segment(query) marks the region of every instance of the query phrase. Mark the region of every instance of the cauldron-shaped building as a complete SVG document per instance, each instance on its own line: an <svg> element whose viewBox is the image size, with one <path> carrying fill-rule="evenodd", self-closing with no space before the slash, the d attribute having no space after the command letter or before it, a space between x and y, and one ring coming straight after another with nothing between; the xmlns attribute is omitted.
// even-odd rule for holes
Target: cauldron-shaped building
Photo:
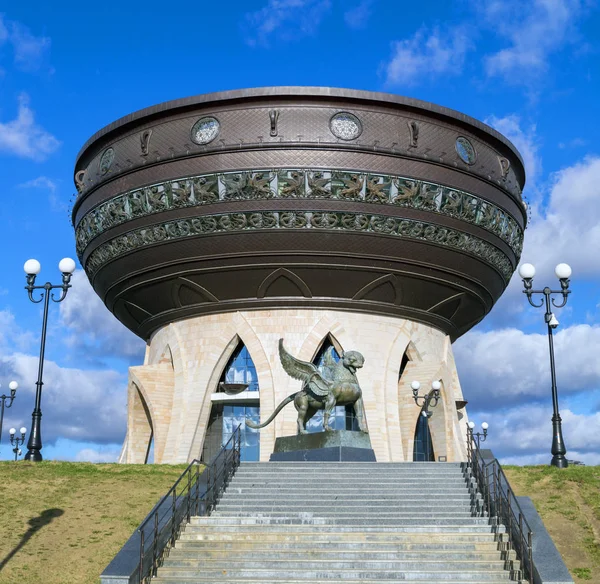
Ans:
<svg viewBox="0 0 600 584"><path fill-rule="evenodd" d="M95 290L118 319L148 343L144 365L130 368L127 435L120 460L145 463L153 440L155 462L184 462L205 454L247 416L266 419L284 397L300 389L300 382L288 378L278 361L277 342L283 337L288 351L303 360L317 362L326 347L362 352L366 365L358 372L372 444L378 461L425 459L461 460L465 457L466 411L450 343L483 319L503 292L519 260L526 219L521 193L525 180L523 163L514 146L495 130L463 114L425 102L387 94L329 88L279 87L222 92L172 101L131 114L102 129L85 144L76 161L75 180L79 194L73 213L78 256ZM259 434L245 427L245 458L268 460L276 437L296 433L296 413L290 405ZM416 379L426 392L433 381L441 381L441 398L426 426L409 387ZM336 416L336 428L351 428L351 415L342 411Z"/></svg>

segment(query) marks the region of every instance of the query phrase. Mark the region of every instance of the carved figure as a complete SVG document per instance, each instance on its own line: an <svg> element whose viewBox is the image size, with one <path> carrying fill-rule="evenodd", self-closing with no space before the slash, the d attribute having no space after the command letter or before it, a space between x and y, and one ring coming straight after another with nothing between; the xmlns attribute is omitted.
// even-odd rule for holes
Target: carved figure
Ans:
<svg viewBox="0 0 600 584"><path fill-rule="evenodd" d="M356 174L352 174L349 179L341 177L341 179L345 186L337 194L342 198L352 199L359 198L362 190L363 184L363 180L361 180L360 176Z"/></svg>
<svg viewBox="0 0 600 584"><path fill-rule="evenodd" d="M336 405L353 405L360 431L367 432L362 399L362 392L356 377L356 371L364 365L364 357L359 352L353 351L344 352L340 361L336 363L332 354L332 349L326 354L325 365L321 373L314 364L297 359L287 352L283 345L283 339L279 339L279 354L282 365L287 374L304 382L301 390L290 395L281 402L270 417L262 424L256 424L247 419L246 424L252 428L262 428L271 423L282 409L289 403L293 401L298 413L297 426L299 434L307 434L306 424L320 409L324 409L323 420L324 430L330 431L329 419Z"/></svg>
<svg viewBox="0 0 600 584"><path fill-rule="evenodd" d="M221 180L226 189L225 196L227 198L236 198L244 196L244 190L247 185L247 176L244 172L243 174L227 175L222 175Z"/></svg>
<svg viewBox="0 0 600 584"><path fill-rule="evenodd" d="M385 181L379 184L379 177L375 176L367 180L366 189L366 195L365 199L370 202L379 202L383 203L388 202L388 194L386 190L390 185L392 181Z"/></svg>
<svg viewBox="0 0 600 584"><path fill-rule="evenodd" d="M394 183L398 190L398 194L394 199L394 203L406 206L412 206L414 199L419 195L422 184L416 181L402 180L398 180L394 179Z"/></svg>
<svg viewBox="0 0 600 584"><path fill-rule="evenodd" d="M462 198L461 194L455 191L451 190L447 190L445 193L445 197L443 205L441 209L444 213L454 216L458 216L460 213L462 205Z"/></svg>
<svg viewBox="0 0 600 584"><path fill-rule="evenodd" d="M158 186L148 188L144 189L147 197L147 205L150 212L158 210L164 209L167 205L164 199L164 192L159 190Z"/></svg>
<svg viewBox="0 0 600 584"><path fill-rule="evenodd" d="M311 190L311 195L315 197L329 197L331 193L326 187L330 182L330 178L325 178L322 172L316 172L308 175L308 184Z"/></svg>
<svg viewBox="0 0 600 584"><path fill-rule="evenodd" d="M248 179L246 192L248 197L269 197L273 195L269 184L273 181L274 177L271 173L264 173L260 172L250 175Z"/></svg>
<svg viewBox="0 0 600 584"><path fill-rule="evenodd" d="M149 151L149 146L150 138L152 134L152 129L147 129L140 134L140 140L141 156L147 156Z"/></svg>
<svg viewBox="0 0 600 584"><path fill-rule="evenodd" d="M291 171L290 176L282 177L280 180L281 187L280 194L284 197L297 197L303 195L304 187L304 177L303 173L296 171Z"/></svg>
<svg viewBox="0 0 600 584"><path fill-rule="evenodd" d="M177 182L177 186L171 183L171 189L173 196L173 205L176 207L181 207L190 205L191 201L192 190L191 186L191 182L187 180L182 180Z"/></svg>
<svg viewBox="0 0 600 584"><path fill-rule="evenodd" d="M269 112L270 124L270 136L274 137L278 135L278 130L277 126L279 115L279 111L277 110L270 110Z"/></svg>
<svg viewBox="0 0 600 584"><path fill-rule="evenodd" d="M419 128L419 124L413 120L408 122L409 136L410 137L409 144L409 148L418 148Z"/></svg>
<svg viewBox="0 0 600 584"><path fill-rule="evenodd" d="M218 195L215 188L217 184L217 180L210 180L205 177L201 177L193 180L194 189L194 194L197 202L208 202L218 200Z"/></svg>

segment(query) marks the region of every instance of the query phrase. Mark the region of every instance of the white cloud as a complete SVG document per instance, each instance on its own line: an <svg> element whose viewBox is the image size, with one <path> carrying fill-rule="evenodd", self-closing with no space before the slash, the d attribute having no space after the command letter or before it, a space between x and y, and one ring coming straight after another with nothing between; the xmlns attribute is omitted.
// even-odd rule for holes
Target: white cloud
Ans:
<svg viewBox="0 0 600 584"><path fill-rule="evenodd" d="M78 353L96 359L101 359L105 357L116 357L133 360L138 364L142 362L145 346L144 342L121 324L107 309L92 288L83 270L76 270L72 279L72 286L66 299L60 305L60 311L62 322L71 332L67 339L67 344Z"/></svg>
<svg viewBox="0 0 600 584"><path fill-rule="evenodd" d="M488 25L500 35L508 39L510 45L485 59L486 73L491 76L504 76L509 82L526 83L547 70L549 56L577 38L575 24L582 11L581 0L534 0L530 2L503 2L495 1L476 4Z"/></svg>
<svg viewBox="0 0 600 584"><path fill-rule="evenodd" d="M101 370L87 370L61 367L55 361L45 360L41 408L43 414L42 433L43 443L52 443L61 437L73 440L107 443L116 443L123 439L125 433L127 409L126 404L126 376L116 371L107 369ZM7 379L15 379L20 385L12 408L5 412L5 422L16 427L23 424L29 429L31 422L31 413L33 409L39 357L20 353L14 353L0 356L0 377Z"/></svg>
<svg viewBox="0 0 600 584"><path fill-rule="evenodd" d="M0 310L0 352L4 353L11 352L16 350L20 351L24 351L32 348L35 341L35 336L29 331L22 330L17 323L13 314L10 310Z"/></svg>
<svg viewBox="0 0 600 584"><path fill-rule="evenodd" d="M68 206L57 194L58 185L57 181L50 179L44 175L23 183L19 184L17 188L46 190L49 194L48 199L50 203L52 210L59 212L63 212L68 211Z"/></svg>
<svg viewBox="0 0 600 584"><path fill-rule="evenodd" d="M55 193L57 188L57 183L54 181L44 176L41 176L34 179L18 185L19 188L37 188L46 189L52 193Z"/></svg>
<svg viewBox="0 0 600 584"><path fill-rule="evenodd" d="M18 113L16 119L5 123L0 123L0 150L25 158L41 161L57 150L60 145L59 141L35 122L34 113L29 106L29 97L24 93L19 96Z"/></svg>
<svg viewBox="0 0 600 584"><path fill-rule="evenodd" d="M247 43L252 46L259 44L268 45L269 39L273 37L286 41L296 40L302 37L313 35L317 30L322 20L331 7L331 0L268 0L267 4L260 10L246 14L245 27L251 29L247 32Z"/></svg>
<svg viewBox="0 0 600 584"><path fill-rule="evenodd" d="M13 21L10 25L9 39L12 44L14 52L14 60L16 65L23 70L28 71L35 71L40 68L50 48L51 42L50 38L46 37L38 37L32 34L26 26Z"/></svg>
<svg viewBox="0 0 600 584"><path fill-rule="evenodd" d="M0 45L8 43L12 47L15 67L27 72L35 72L41 69L47 60L51 43L51 39L43 36L36 36L32 34L29 28L20 23L15 21L5 20L3 15L0 13Z"/></svg>
<svg viewBox="0 0 600 584"><path fill-rule="evenodd" d="M344 13L344 20L347 26L354 29L364 28L371 14L371 7L374 0L363 0L355 6Z"/></svg>
<svg viewBox="0 0 600 584"><path fill-rule="evenodd" d="M574 272L573 277L600 277L600 205L600 157L589 157L578 163L556 173L550 178L552 184L547 205L539 217L535 217L526 233L522 260L534 264L542 277L550 277L554 280L553 270L556 264L565 262L571 265Z"/></svg>
<svg viewBox="0 0 600 584"><path fill-rule="evenodd" d="M73 459L78 462L107 463L116 463L121 450L121 446L108 445L105 447L89 448L85 448L76 453Z"/></svg>
<svg viewBox="0 0 600 584"><path fill-rule="evenodd" d="M436 27L430 33L422 27L412 38L397 41L392 44L393 55L390 61L384 66L387 85L410 85L442 75L459 75L462 71L466 54L473 47L464 28L456 28L445 32Z"/></svg>
<svg viewBox="0 0 600 584"><path fill-rule="evenodd" d="M454 346L458 370L465 395L478 410L486 405L505 406L526 400L550 398L550 374L548 341L546 334L528 334L516 329L503 329L487 332L472 331L457 341ZM596 357L600 346L600 326L581 324L559 330L554 336L557 379L560 394L572 394L600 387L600 360Z"/></svg>
<svg viewBox="0 0 600 584"><path fill-rule="evenodd" d="M538 152L539 148L536 127L533 123L524 129L521 119L518 115L512 114L499 118L494 115L489 116L484 122L489 125L501 133L514 144L522 156L525 167L527 185L525 190L536 191L536 184L539 179L542 169L541 159Z"/></svg>
<svg viewBox="0 0 600 584"><path fill-rule="evenodd" d="M490 427L487 441L483 446L491 448L502 464L548 464L551 458L552 430L552 407L529 404L525 404L514 408L489 412L478 412L475 416L468 414L477 421L487 421ZM600 460L600 412L592 413L588 415L576 414L566 408L561 410L563 440L567 450L567 459L578 460L587 464L598 464Z"/></svg>

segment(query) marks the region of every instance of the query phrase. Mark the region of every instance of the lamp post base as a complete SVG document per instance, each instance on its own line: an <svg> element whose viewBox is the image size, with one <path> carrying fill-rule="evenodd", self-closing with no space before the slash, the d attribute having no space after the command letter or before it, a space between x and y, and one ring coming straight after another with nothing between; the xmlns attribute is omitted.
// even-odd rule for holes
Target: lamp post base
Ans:
<svg viewBox="0 0 600 584"><path fill-rule="evenodd" d="M24 460L35 462L40 462L44 459L43 458L40 451L34 450L28 450L23 459Z"/></svg>
<svg viewBox="0 0 600 584"><path fill-rule="evenodd" d="M568 462L564 455L560 454L556 454L558 455L554 455L551 461L550 465L559 468L567 468L568 466Z"/></svg>

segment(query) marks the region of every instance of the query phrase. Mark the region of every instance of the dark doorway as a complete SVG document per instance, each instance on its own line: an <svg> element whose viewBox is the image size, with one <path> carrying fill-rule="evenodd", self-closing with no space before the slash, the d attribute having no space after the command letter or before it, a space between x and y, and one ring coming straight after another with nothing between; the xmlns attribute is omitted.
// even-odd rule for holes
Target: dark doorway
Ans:
<svg viewBox="0 0 600 584"><path fill-rule="evenodd" d="M422 411L417 420L414 437L413 461L435 461L434 453L431 434L429 426L429 417Z"/></svg>

